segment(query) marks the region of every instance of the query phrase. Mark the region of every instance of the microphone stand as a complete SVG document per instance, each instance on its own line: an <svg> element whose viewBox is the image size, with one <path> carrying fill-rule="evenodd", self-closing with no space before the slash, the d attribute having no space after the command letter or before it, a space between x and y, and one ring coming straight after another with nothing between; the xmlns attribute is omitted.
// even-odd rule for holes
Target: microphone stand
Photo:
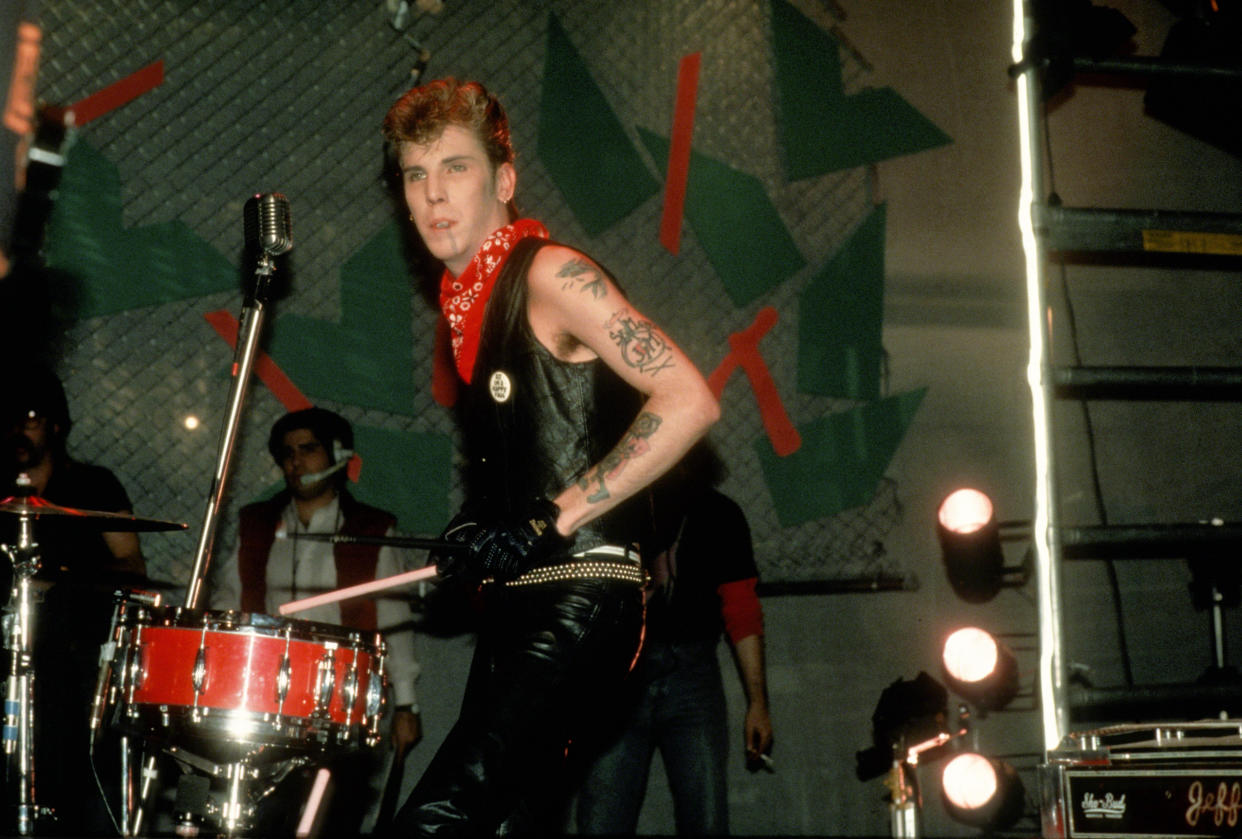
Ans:
<svg viewBox="0 0 1242 839"><path fill-rule="evenodd" d="M235 350L226 422L219 441L217 463L184 604L186 608L195 608L200 598L215 539L226 481L233 456L250 377L258 350L258 343L264 321L266 305L270 302L274 269L274 257L266 250L262 250L255 269L254 288L243 305L237 342Z"/></svg>
<svg viewBox="0 0 1242 839"><path fill-rule="evenodd" d="M265 309L271 298L275 256L289 248L273 253L260 244L260 253L255 270L254 285L243 303L238 337L234 355L226 421L219 440L216 466L184 603L185 608L195 609L201 596L218 526L220 510L234 452L251 374L253 369L265 316ZM155 752L148 754L142 768L142 788L137 797L129 794L134 785L129 757L128 737L121 744L122 774L121 836L135 836L141 828L143 807L157 770ZM242 779L249 771L246 761L229 765L230 796L223 819L225 835L232 836L243 826L245 808L240 798Z"/></svg>

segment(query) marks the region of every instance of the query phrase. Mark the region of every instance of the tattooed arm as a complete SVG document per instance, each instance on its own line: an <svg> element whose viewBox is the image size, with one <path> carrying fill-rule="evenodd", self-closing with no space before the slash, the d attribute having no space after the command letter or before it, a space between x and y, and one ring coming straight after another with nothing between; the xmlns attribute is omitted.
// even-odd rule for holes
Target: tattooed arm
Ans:
<svg viewBox="0 0 1242 839"><path fill-rule="evenodd" d="M682 457L719 417L719 408L702 375L666 334L633 306L595 263L576 250L550 245L540 249L529 272L529 321L537 339L560 359L573 363L599 358L647 397L641 410L625 434L604 459L591 467L577 484L566 488L554 499L562 512L556 528L566 535L620 503L656 479Z"/></svg>

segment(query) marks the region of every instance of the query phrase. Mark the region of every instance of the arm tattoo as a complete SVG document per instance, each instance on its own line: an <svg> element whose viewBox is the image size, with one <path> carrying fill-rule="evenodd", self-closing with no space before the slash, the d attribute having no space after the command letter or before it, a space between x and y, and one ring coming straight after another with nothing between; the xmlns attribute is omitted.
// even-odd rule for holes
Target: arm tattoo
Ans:
<svg viewBox="0 0 1242 839"><path fill-rule="evenodd" d="M655 325L649 321L634 319L626 308L616 312L605 325L611 338L621 351L622 361L642 374L648 373L653 377L663 370L673 366L673 354L670 345Z"/></svg>
<svg viewBox="0 0 1242 839"><path fill-rule="evenodd" d="M607 295L607 288L603 276L599 270L584 260L576 258L564 263L555 275L563 280L561 290L569 290L575 288L583 292L589 292L593 299L599 299Z"/></svg>
<svg viewBox="0 0 1242 839"><path fill-rule="evenodd" d="M642 412L636 419L616 447L602 459L600 463L578 480L579 487L588 492L587 499L589 503L597 503L609 498L611 494L606 483L619 475L628 463L649 450L649 440L661 423L663 418L648 412Z"/></svg>

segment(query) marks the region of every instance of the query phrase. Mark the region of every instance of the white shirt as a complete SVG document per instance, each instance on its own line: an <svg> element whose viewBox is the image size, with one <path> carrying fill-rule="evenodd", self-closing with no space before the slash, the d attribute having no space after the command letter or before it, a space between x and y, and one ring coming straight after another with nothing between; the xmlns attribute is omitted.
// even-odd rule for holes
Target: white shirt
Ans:
<svg viewBox="0 0 1242 839"><path fill-rule="evenodd" d="M296 538L299 533L336 533L343 522L337 496L330 503L313 511L309 525L303 526L292 501L282 511L277 537L273 542L266 566L266 613L277 615L282 604L339 588L332 542ZM420 669L414 655L414 637L411 611L403 589L376 595L377 628L384 634L388 648L386 667L395 705L412 705L417 712L415 683ZM212 609L240 609L241 583L236 546L214 575L217 582L210 599ZM406 551L383 545L378 552L376 579L409 571ZM289 617L301 620L341 625L340 603L331 603L300 612Z"/></svg>

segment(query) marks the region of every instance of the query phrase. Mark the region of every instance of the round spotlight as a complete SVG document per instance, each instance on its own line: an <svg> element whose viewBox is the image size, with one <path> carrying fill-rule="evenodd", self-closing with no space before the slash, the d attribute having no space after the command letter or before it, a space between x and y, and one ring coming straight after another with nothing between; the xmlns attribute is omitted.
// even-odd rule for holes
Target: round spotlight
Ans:
<svg viewBox="0 0 1242 839"><path fill-rule="evenodd" d="M946 764L942 773L942 800L948 814L957 821L988 831L1009 828L1021 817L1026 792L1017 773L1009 763L990 759L975 753L964 753L955 757Z"/></svg>
<svg viewBox="0 0 1242 839"><path fill-rule="evenodd" d="M994 513L993 505L989 497L981 491L970 488L963 488L953 492L942 501L939 510L939 520L941 525L951 532L964 535L977 532L992 520Z"/></svg>
<svg viewBox="0 0 1242 839"><path fill-rule="evenodd" d="M995 518L993 504L987 495L975 489L965 488L954 491L940 503L937 520L937 532L949 581L957 595L968 602L985 602L993 598L1002 586L1004 557L1001 550L999 526Z"/></svg>
<svg viewBox="0 0 1242 839"><path fill-rule="evenodd" d="M996 793L998 785L998 778L996 770L991 761L979 754L967 753L956 757L946 764L942 776L943 789L946 798L953 806L969 810L977 810L988 803Z"/></svg>
<svg viewBox="0 0 1242 839"><path fill-rule="evenodd" d="M983 630L973 627L967 627L953 632L948 638L945 643L942 657L947 673L954 678L966 682L977 682L985 678L995 671L999 658L998 644L990 634Z"/></svg>
<svg viewBox="0 0 1242 839"><path fill-rule="evenodd" d="M1018 693L1018 676L1016 658L1010 649L998 641L989 633L976 627L965 627L950 634L945 643L942 654L943 671L949 688L982 709L995 710L1007 705Z"/></svg>

